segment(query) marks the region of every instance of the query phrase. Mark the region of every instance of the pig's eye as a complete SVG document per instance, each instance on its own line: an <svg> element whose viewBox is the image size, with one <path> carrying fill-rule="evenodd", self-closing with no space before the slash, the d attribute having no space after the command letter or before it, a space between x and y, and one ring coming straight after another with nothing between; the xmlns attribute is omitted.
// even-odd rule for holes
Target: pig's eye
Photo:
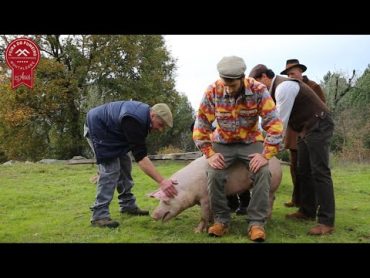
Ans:
<svg viewBox="0 0 370 278"><path fill-rule="evenodd" d="M170 200L163 200L163 202L164 204L169 205L170 204Z"/></svg>

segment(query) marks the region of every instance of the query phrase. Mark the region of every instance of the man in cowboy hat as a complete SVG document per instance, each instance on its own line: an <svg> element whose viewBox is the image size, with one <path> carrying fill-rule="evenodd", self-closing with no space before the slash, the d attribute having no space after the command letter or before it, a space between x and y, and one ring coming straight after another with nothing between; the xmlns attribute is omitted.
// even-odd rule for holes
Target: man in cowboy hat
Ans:
<svg viewBox="0 0 370 278"><path fill-rule="evenodd" d="M280 117L284 125L284 135L288 126L299 134L298 142L298 171L300 176L302 199L301 206L297 212L286 215L287 219L306 220L318 220L318 224L310 229L308 234L313 235L325 235L334 232L335 212L335 205L333 183L329 166L329 160L330 140L333 134L334 124L328 108L312 90L312 89L299 79L291 79L280 76L275 76L274 72L266 67L265 65L259 64L252 69L249 76L264 84L268 87L270 93L275 102Z"/></svg>
<svg viewBox="0 0 370 278"><path fill-rule="evenodd" d="M325 104L325 96L323 91L319 84L311 80L309 80L307 76L301 74L307 70L307 69L306 65L300 64L298 59L290 59L286 61L286 68L279 74L286 75L290 78L293 78L298 79L302 81L308 85L319 97Z"/></svg>
<svg viewBox="0 0 370 278"><path fill-rule="evenodd" d="M285 148L289 149L290 159L290 171L293 185L292 200L283 204L287 207L299 207L301 204L301 195L300 193L301 189L299 180L299 176L297 176L297 136L299 135L288 126L286 133L285 140ZM321 100L325 103L325 96L321 87L317 83L313 81L308 79L306 75L301 74L307 70L307 67L304 65L299 63L299 59L290 59L286 61L286 68L279 74L286 75L290 78L294 78L302 81L306 84L318 95Z"/></svg>

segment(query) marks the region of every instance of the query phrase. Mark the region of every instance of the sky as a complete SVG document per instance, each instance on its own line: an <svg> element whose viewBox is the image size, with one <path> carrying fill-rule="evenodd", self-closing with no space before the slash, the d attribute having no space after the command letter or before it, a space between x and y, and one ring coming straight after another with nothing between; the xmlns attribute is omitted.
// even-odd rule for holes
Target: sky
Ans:
<svg viewBox="0 0 370 278"><path fill-rule="evenodd" d="M324 75L329 71L334 72L341 72L350 77L354 68L357 74L361 75L370 63L370 35L164 35L166 46L172 57L176 59L177 68L175 72L176 90L187 96L193 108L197 111L205 89L209 85L218 79L217 64L224 56L238 56L243 58L247 66L246 75L248 75L251 69L258 64L264 64L278 74L285 69L287 59L298 59L300 63L307 66L307 70L304 74L310 79L318 83L322 80Z"/></svg>

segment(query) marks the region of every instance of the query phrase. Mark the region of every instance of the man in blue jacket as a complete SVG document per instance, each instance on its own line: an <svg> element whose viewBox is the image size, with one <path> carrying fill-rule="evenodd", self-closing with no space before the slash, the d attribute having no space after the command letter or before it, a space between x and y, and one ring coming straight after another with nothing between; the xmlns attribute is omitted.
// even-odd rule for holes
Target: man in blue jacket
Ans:
<svg viewBox="0 0 370 278"><path fill-rule="evenodd" d="M174 197L177 193L174 185L176 181L163 178L147 156L146 137L150 131L163 131L166 126L173 128L173 122L172 114L167 104L161 103L157 104L152 107L144 103L136 101L116 101L99 106L92 109L87 113L87 120L84 134L95 154L99 170L96 199L94 205L90 208L93 212L91 222L93 226L115 228L119 226L118 222L111 219L109 211L109 205L113 198L115 188L117 187L120 210L121 213L133 215L149 215L148 211L141 210L136 204L136 198L130 191L134 185L131 174L132 167L130 158L127 152L131 151L134 158L143 172L156 181L168 197Z"/></svg>

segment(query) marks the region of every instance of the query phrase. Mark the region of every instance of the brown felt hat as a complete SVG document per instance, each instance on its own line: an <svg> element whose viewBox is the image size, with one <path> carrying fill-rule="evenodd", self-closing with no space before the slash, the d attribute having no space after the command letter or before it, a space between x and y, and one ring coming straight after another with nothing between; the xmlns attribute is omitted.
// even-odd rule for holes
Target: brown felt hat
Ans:
<svg viewBox="0 0 370 278"><path fill-rule="evenodd" d="M287 71L291 70L290 69L294 67L298 67L302 69L302 72L304 72L308 69L307 68L305 65L301 64L300 64L298 59L290 59L286 61L286 69L281 72L280 74L285 75L287 75Z"/></svg>

